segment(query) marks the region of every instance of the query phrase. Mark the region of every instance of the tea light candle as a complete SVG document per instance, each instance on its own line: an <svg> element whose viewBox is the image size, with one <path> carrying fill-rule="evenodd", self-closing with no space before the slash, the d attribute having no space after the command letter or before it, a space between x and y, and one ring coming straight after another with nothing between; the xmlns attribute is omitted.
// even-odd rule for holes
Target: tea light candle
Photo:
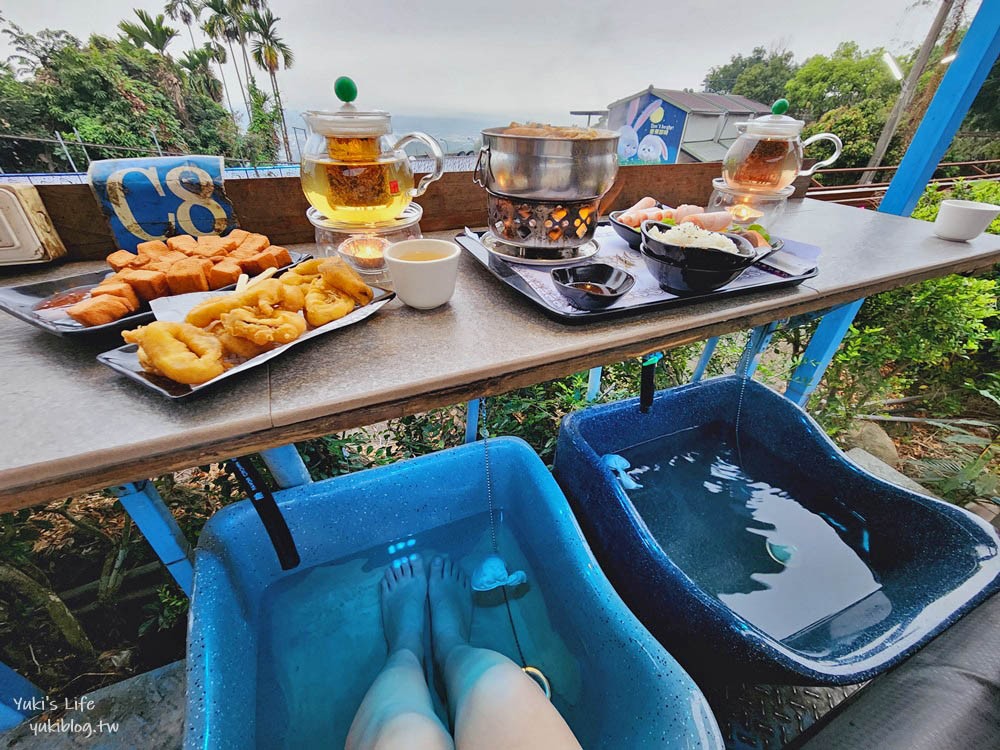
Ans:
<svg viewBox="0 0 1000 750"><path fill-rule="evenodd" d="M346 257L349 261L360 269L371 271L378 271L383 269L385 265L384 254L390 243L384 238L371 235L359 235L350 237L342 242L338 248L339 252Z"/></svg>
<svg viewBox="0 0 1000 750"><path fill-rule="evenodd" d="M746 204L741 203L730 207L728 209L736 223L745 224L751 224L758 220L765 215L763 212Z"/></svg>

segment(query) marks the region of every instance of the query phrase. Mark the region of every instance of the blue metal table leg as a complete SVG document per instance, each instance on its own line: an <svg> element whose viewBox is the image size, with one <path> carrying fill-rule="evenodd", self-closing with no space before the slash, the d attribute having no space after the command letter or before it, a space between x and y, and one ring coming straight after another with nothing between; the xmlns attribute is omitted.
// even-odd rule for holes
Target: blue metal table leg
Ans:
<svg viewBox="0 0 1000 750"><path fill-rule="evenodd" d="M865 299L861 299L838 307L826 313L817 326L803 355L802 361L795 369L784 394L788 398L800 406L804 406L819 383Z"/></svg>
<svg viewBox="0 0 1000 750"><path fill-rule="evenodd" d="M880 212L904 216L911 214L938 164L942 158L1000 53L1000 0L983 0L961 43L955 59L949 66L879 206ZM802 406L816 387L863 302L858 300L829 312L820 322L805 353L803 362L796 370L784 395Z"/></svg>
<svg viewBox="0 0 1000 750"><path fill-rule="evenodd" d="M603 367L599 366L591 369L588 374L588 385L586 393L586 401L591 402L595 400L598 396L600 391Z"/></svg>
<svg viewBox="0 0 1000 750"><path fill-rule="evenodd" d="M48 707L44 702L44 695L40 689L4 664L0 662L0 733L5 732L21 723L26 719L39 713Z"/></svg>
<svg viewBox="0 0 1000 750"><path fill-rule="evenodd" d="M312 481L308 469L294 445L287 445L260 451L260 455L280 488L287 488L307 484Z"/></svg>
<svg viewBox="0 0 1000 750"><path fill-rule="evenodd" d="M478 436L479 417L480 409L480 399L473 399L467 402L466 428L465 431L465 443L475 442Z"/></svg>
<svg viewBox="0 0 1000 750"><path fill-rule="evenodd" d="M706 340L704 349L697 363L691 378L691 382L698 382L703 378L707 368L718 344L719 337L713 337Z"/></svg>
<svg viewBox="0 0 1000 750"><path fill-rule="evenodd" d="M109 488L120 500L122 505L182 590L190 596L193 586L193 569L190 546L173 517L151 481L143 481L118 485Z"/></svg>
<svg viewBox="0 0 1000 750"><path fill-rule="evenodd" d="M775 321L753 329L736 368L736 373L748 378L752 378L759 364L760 359L770 342L774 333L782 321Z"/></svg>

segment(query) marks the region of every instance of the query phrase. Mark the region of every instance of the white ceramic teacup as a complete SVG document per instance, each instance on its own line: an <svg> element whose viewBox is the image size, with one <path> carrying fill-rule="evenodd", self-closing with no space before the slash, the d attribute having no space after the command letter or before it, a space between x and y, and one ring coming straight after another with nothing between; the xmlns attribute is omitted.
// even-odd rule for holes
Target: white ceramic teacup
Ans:
<svg viewBox="0 0 1000 750"><path fill-rule="evenodd" d="M940 205L938 215L934 223L934 232L939 238L955 241L968 241L983 233L1000 212L1000 206L981 202L962 200L943 200Z"/></svg>
<svg viewBox="0 0 1000 750"><path fill-rule="evenodd" d="M384 251L385 261L397 295L402 302L411 307L419 309L433 309L448 302L454 292L461 249L455 242L425 238L405 240L393 244Z"/></svg>

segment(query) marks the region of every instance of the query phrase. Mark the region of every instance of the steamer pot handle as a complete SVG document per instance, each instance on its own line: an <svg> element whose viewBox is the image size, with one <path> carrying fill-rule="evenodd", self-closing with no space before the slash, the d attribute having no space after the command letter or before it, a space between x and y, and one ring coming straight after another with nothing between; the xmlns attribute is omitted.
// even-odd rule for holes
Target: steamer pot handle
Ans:
<svg viewBox="0 0 1000 750"><path fill-rule="evenodd" d="M486 172L489 168L489 162L490 148L488 144L484 144L480 149L476 164L473 173L473 182L483 188L487 188L487 177Z"/></svg>

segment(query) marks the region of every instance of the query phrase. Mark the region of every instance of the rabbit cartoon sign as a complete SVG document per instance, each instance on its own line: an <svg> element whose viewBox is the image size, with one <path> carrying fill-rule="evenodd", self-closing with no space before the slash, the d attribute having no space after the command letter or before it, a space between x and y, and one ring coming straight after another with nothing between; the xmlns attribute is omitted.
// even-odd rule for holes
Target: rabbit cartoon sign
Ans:
<svg viewBox="0 0 1000 750"><path fill-rule="evenodd" d="M620 136L618 150L619 164L651 164L676 162L686 112L648 92L612 110L609 117L609 127L618 131Z"/></svg>

